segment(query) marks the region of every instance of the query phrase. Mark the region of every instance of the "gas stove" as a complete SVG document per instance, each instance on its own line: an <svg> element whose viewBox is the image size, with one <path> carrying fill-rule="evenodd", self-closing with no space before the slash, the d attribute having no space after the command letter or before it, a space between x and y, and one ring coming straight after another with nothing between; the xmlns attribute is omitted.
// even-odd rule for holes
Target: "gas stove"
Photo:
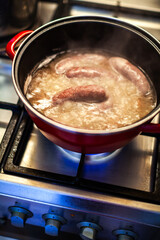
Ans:
<svg viewBox="0 0 160 240"><path fill-rule="evenodd" d="M160 140L158 134L140 135L123 148L111 153L91 154L84 154L69 151L58 146L47 140L39 131L28 116L13 87L11 74L12 62L5 56L1 56L0 61L0 235L20 239L74 239L125 240L141 240L160 239ZM145 1L145 6L142 1L137 5L137 1L69 1L39 1L36 25L45 23L60 17L71 15L100 15L114 17L136 24L148 31L160 41L160 22L159 18L160 6L159 1ZM159 123L159 115L152 121Z"/></svg>

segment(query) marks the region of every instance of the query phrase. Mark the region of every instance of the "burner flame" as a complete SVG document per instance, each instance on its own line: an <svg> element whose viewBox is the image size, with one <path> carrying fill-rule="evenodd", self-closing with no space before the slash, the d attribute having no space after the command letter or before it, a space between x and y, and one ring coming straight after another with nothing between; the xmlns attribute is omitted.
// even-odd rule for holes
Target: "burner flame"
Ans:
<svg viewBox="0 0 160 240"><path fill-rule="evenodd" d="M118 155L121 150L122 149L119 149L112 152L109 152L93 154L85 154L85 164L89 165L92 164L97 164L112 160L116 156ZM68 158L73 161L78 162L79 162L81 157L81 153L74 152L60 147L58 146L57 146L61 152L67 156L67 158Z"/></svg>

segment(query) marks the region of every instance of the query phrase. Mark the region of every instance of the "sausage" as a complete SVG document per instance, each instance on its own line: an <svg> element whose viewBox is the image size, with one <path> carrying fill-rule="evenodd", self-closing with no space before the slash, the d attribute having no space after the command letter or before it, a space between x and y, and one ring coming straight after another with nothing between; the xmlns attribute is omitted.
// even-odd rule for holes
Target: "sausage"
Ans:
<svg viewBox="0 0 160 240"><path fill-rule="evenodd" d="M101 72L98 69L89 67L74 67L70 68L70 69L66 71L66 76L69 78L75 78L73 77L79 78L83 77L90 78L99 77L101 76Z"/></svg>
<svg viewBox="0 0 160 240"><path fill-rule="evenodd" d="M79 64L90 63L96 64L101 62L105 60L106 60L105 56L98 54L91 54L87 53L85 54L81 54L73 55L72 57L68 57L63 59L56 63L55 68L56 73L58 74L62 74L64 73L69 69L75 66L79 66Z"/></svg>
<svg viewBox="0 0 160 240"><path fill-rule="evenodd" d="M73 58L68 57L64 59L63 59L56 63L55 68L55 70L57 74L61 74L65 73L66 70L72 67L73 67L74 63Z"/></svg>
<svg viewBox="0 0 160 240"><path fill-rule="evenodd" d="M117 57L113 57L109 59L109 64L110 62L111 67L123 76L127 78L133 82L144 95L148 93L150 91L150 87L149 83L147 79L140 69L135 66L132 64L127 60L123 58Z"/></svg>
<svg viewBox="0 0 160 240"><path fill-rule="evenodd" d="M82 86L72 87L64 90L54 95L52 99L53 105L55 106L58 104L60 104L68 100L73 101L88 102L92 102L97 103L102 102L108 99L108 96L107 96L105 91L104 88L97 85L86 85Z"/></svg>

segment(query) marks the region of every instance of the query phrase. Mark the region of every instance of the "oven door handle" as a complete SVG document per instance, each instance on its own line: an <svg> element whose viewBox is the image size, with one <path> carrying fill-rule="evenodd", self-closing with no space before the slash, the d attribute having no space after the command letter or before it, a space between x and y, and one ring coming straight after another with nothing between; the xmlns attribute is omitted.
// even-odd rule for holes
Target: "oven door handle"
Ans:
<svg viewBox="0 0 160 240"><path fill-rule="evenodd" d="M15 47L17 44L22 42L21 40L25 37L33 32L32 30L27 30L23 31L14 36L7 44L6 47L6 51L8 55L10 58L11 59L13 60L14 57L16 52L15 51Z"/></svg>

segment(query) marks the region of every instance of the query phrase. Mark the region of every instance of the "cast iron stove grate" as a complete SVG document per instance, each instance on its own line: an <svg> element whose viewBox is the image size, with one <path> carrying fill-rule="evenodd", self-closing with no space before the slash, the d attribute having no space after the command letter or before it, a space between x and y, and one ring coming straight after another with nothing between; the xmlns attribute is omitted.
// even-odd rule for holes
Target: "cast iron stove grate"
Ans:
<svg viewBox="0 0 160 240"><path fill-rule="evenodd" d="M6 158L7 158L9 152L15 139L19 126L24 115L26 114L24 110L21 106L21 104L19 101L17 104L0 101L0 110L4 110L11 111L12 116L9 122L10 123L3 122L5 123L1 123L1 128L2 126L5 130L6 129L4 134L0 143L0 166L3 166L4 163Z"/></svg>

